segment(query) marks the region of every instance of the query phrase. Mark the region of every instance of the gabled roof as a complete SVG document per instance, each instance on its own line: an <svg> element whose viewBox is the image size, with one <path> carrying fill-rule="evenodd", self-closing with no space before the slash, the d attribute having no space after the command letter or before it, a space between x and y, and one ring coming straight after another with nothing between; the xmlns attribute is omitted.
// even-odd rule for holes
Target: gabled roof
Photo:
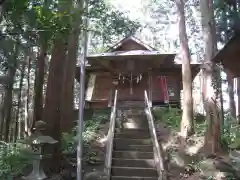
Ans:
<svg viewBox="0 0 240 180"><path fill-rule="evenodd" d="M137 50L145 50L152 51L156 51L156 49L144 43L144 42L137 38L133 36L129 36L131 37L127 37L122 40L107 50L106 52L110 52L117 51L123 46L127 43L131 42L134 43L139 46L143 48Z"/></svg>
<svg viewBox="0 0 240 180"><path fill-rule="evenodd" d="M159 51L155 51L141 50L130 50L128 51L118 51L108 52L96 54L90 55L86 58L89 59L91 59L95 57L105 57L112 56L110 57L119 56L135 56L140 55L144 56L145 54L145 56L150 55L164 55L167 53L160 53ZM175 57L175 54L174 55Z"/></svg>
<svg viewBox="0 0 240 180"><path fill-rule="evenodd" d="M212 61L216 63L220 63L221 62L225 70L227 70L232 73L232 77L240 77L240 60L239 62L240 52L239 48L240 46L240 35L238 34L237 34L232 38L231 38L227 44L222 48L212 60Z"/></svg>

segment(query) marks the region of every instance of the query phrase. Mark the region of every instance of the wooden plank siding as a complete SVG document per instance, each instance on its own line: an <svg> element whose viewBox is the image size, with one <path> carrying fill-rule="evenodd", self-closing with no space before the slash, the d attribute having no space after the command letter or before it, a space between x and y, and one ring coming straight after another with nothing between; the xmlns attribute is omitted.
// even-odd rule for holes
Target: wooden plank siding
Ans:
<svg viewBox="0 0 240 180"><path fill-rule="evenodd" d="M96 78L93 92L92 99L89 101L93 102L104 101L108 101L109 99L110 92L112 89L113 88L112 77L109 73L101 73L103 74L98 73L97 75L96 73Z"/></svg>
<svg viewBox="0 0 240 180"><path fill-rule="evenodd" d="M96 102L96 106L98 106L97 104L106 106L106 108L109 101L110 95L110 94L114 89L115 88L112 82L112 81L114 77L109 73L96 73L95 82L95 83L91 99L87 100L91 103ZM142 77L142 79L138 84L135 79L133 82L133 94L130 93L130 82L126 80L125 80L124 84L121 80L119 83L116 87L118 90L118 101L144 101L144 92L145 90L149 91L149 80L148 73L144 73ZM179 102L180 100L180 91L181 87L180 86L181 84L179 79L175 76L166 76L167 88L168 86L169 94L169 99L170 101ZM163 90L162 85L160 81L160 76L157 74L153 74L152 77L152 101L160 102L164 102ZM172 97L171 95L172 92Z"/></svg>

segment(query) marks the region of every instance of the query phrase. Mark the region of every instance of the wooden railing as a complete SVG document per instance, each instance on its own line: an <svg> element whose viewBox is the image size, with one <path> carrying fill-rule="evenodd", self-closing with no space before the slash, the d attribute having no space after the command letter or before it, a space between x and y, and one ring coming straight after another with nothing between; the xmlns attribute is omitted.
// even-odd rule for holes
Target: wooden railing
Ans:
<svg viewBox="0 0 240 180"><path fill-rule="evenodd" d="M147 91L144 92L145 98L145 112L147 116L150 132L153 143L154 159L156 166L158 174L158 180L166 180L167 178L166 172L164 166L164 157L162 148L159 144L158 140L154 123L154 120L150 106L149 99L148 101Z"/></svg>
<svg viewBox="0 0 240 180"><path fill-rule="evenodd" d="M105 160L105 166L104 171L107 177L107 180L110 180L111 174L111 169L112 157L113 143L115 128L116 116L116 112L117 98L118 92L116 89L114 99L114 103L112 107L110 119L109 129L107 137L106 153Z"/></svg>

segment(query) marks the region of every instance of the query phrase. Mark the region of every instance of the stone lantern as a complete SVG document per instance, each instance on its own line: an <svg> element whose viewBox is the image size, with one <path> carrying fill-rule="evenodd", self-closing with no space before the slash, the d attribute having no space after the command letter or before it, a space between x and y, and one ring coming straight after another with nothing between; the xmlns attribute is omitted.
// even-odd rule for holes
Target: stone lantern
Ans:
<svg viewBox="0 0 240 180"><path fill-rule="evenodd" d="M33 161L33 168L31 173L26 177L23 178L26 180L43 180L47 178L47 177L43 170L42 163L43 162L41 162L43 158L48 158L51 156L50 154L46 155L43 154L43 146L47 144L54 144L58 142L51 137L49 136L44 136L42 133L42 131L46 129L46 123L42 121L37 121L35 124L35 126L33 134L25 139L23 142L25 144L29 145L29 147L25 152L27 157L32 159Z"/></svg>

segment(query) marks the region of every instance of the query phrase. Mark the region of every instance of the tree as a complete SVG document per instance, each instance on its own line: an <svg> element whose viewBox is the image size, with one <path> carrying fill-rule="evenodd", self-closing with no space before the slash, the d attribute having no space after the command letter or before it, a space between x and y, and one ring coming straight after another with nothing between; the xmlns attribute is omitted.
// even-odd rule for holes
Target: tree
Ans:
<svg viewBox="0 0 240 180"><path fill-rule="evenodd" d="M225 44L228 42L231 36L231 32L230 30L232 25L230 15L231 17L232 12L230 11L232 11L228 4L227 4L223 1L218 1L214 3L216 7L216 11L215 9L216 15L216 29L217 41L222 43ZM228 89L229 103L229 108L230 114L233 119L236 119L236 106L234 98L234 88L233 77L232 77L230 72L226 71L225 72L227 76Z"/></svg>
<svg viewBox="0 0 240 180"><path fill-rule="evenodd" d="M14 136L24 137L22 130L24 127L27 132L26 136L30 134L29 120L43 120L47 122L48 126L46 134L61 142L62 131L70 130L74 121L73 116L73 89L75 74L75 70L79 47L79 39L83 27L81 22L82 14L81 1L68 1L62 0L58 1L46 0L39 1L31 0L13 0L9 1L4 1L4 6L0 5L0 19L1 23L0 38L0 55L1 59L0 66L1 83L4 82L4 88L3 105L1 108L0 128L4 141L16 139ZM96 43L96 48L106 47L115 40L134 33L139 27L139 23L132 21L122 13L108 5L104 0L90 0L90 12L87 14L90 19L92 33L95 39L105 43ZM22 67L22 62L25 61L23 57L27 57L30 50L38 53L38 59L31 58L31 62ZM61 144L59 143L54 149L54 155L53 162L59 166ZM48 61L47 54L51 54L50 65L49 70L44 67ZM46 83L45 79L46 75L49 75ZM45 99L45 93L44 88L47 83ZM31 73L35 70L35 74ZM20 123L20 121L26 124Z"/></svg>
<svg viewBox="0 0 240 180"><path fill-rule="evenodd" d="M73 91L74 93L74 82L76 65L79 46L79 38L81 30L80 29L81 24L82 26L83 6L83 0L79 0L75 6L76 7L70 10L74 13L73 17L73 21L71 23L71 30L69 34L67 51L68 51L65 62L66 65L64 70L64 74L62 88L62 97L61 106L62 104L61 113L61 119L60 123L61 128L61 132L68 132L73 127L74 113L74 108L73 104L74 96Z"/></svg>
<svg viewBox="0 0 240 180"><path fill-rule="evenodd" d="M182 74L183 94L183 111L181 125L181 135L185 138L192 134L194 132L193 125L193 110L192 89L192 79L190 63L191 62L191 58L188 45L188 41L186 31L184 7L184 0L176 0L177 7L179 15L179 33L180 43L182 51Z"/></svg>
<svg viewBox="0 0 240 180"><path fill-rule="evenodd" d="M45 43L40 46L40 51L39 55L37 59L35 71L35 75L34 92L34 111L33 124L31 125L34 125L34 121L35 122L39 120L42 120L43 106L43 92L44 76L45 72L44 70L47 53L47 44Z"/></svg>
<svg viewBox="0 0 240 180"><path fill-rule="evenodd" d="M202 18L202 24L205 46L204 59L203 70L202 68L203 74L203 91L204 105L207 116L207 127L205 137L205 149L211 148L211 152L214 153L220 150L220 138L221 140L219 111L217 105L217 85L216 87L217 81L216 76L219 76L214 65L211 60L214 56L217 50L216 43L216 38L215 33L216 33L214 20L213 9L213 1L205 0L200 2L200 6Z"/></svg>

